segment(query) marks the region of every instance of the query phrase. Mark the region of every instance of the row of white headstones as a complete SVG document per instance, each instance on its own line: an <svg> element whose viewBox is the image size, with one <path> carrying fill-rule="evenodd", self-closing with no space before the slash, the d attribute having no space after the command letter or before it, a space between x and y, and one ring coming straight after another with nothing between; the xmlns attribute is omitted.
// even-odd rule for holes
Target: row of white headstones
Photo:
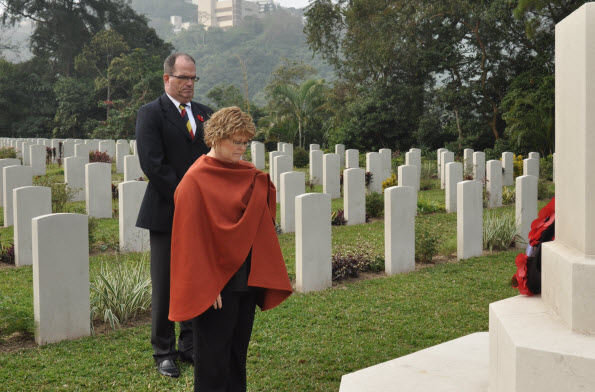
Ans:
<svg viewBox="0 0 595 392"><path fill-rule="evenodd" d="M37 340L40 344L88 335L88 299L81 293L88 293L88 238L87 217L79 214L51 214L51 189L32 185L33 165L40 146L44 151L43 166L45 171L45 140L36 141L1 139L4 145L16 144L24 164L18 159L0 159L5 226L15 225L14 233L16 266L33 264L35 317L38 327ZM321 290L331 286L331 198L340 198L340 168L344 163L344 205L345 217L349 225L365 223L365 170L359 168L359 152L353 149L345 151L342 145L335 146L338 153L324 155L317 145L310 146L310 176L314 183L322 176L323 193L305 193L305 172L293 171L292 145L284 143L278 146L282 151L269 152L271 177L277 188L281 211L281 227L284 232L296 232L296 289L301 292ZM385 189L385 270L388 275L412 271L415 266L415 221L421 169L421 150L412 148L406 155L406 164L398 168L399 185ZM502 169L490 170L492 161L488 162L488 181L462 181L462 164L452 162L453 152L439 151L438 173L445 173L445 192L456 202L448 208L458 212L458 253L460 259L481 255L483 214L482 183L502 184ZM65 181L71 188L82 188L88 217L112 218L111 163L86 163L94 142L66 140L65 157L71 152L76 155L64 158ZM147 231L134 227L147 182L133 180L141 176L137 155L123 155L131 149L127 142L100 141L97 146L109 155L112 150L105 147L114 143L127 174L130 167L139 169L119 184L119 229L121 251L143 251L149 248ZM537 213L537 172L517 178L519 191L517 206L523 206L517 218L526 232L530 223ZM381 179L391 176L391 149L366 154L366 170L374 174L368 191L382 190ZM255 142L251 146L253 163L258 166L264 154L264 144ZM481 153L475 153L475 178L481 178ZM67 312L63 317L55 317L56 312ZM501 195L492 184L492 193ZM59 290L65 290L64 295L56 295ZM49 145L57 145L56 140L51 140ZM40 230L44 227L54 227L50 230ZM526 161L539 161L532 157Z"/></svg>
<svg viewBox="0 0 595 392"><path fill-rule="evenodd" d="M278 150L269 153L269 167L272 180L278 190L277 200L280 204L280 223L282 232L296 232L296 290L303 292L321 290L331 286L332 269L331 264L331 199L341 198L340 179L340 169L344 164L343 181L344 215L348 225L362 224L366 221L365 200L367 192L382 192L382 180L391 176L391 150L386 148L379 151L366 153L366 169L359 168L359 151L354 149L345 150L344 145L335 145L335 153L324 154L316 144L310 145L310 181L318 185L322 178L323 193L305 193L305 172L293 171L293 145L279 142ZM502 160L492 160L485 163L485 153L466 149L463 163L454 162L454 153L442 148L437 151L437 171L445 192L446 208L448 212L457 213L457 259L479 256L483 253L483 187L487 190L489 208L502 207L502 186L513 185L513 154L509 152L502 153ZM420 189L421 163L421 150L413 148L405 154L405 165L398 166L398 186L385 188L385 209L384 213L385 233L385 271L388 275L412 271L415 266L415 219L417 208L417 193ZM516 244L523 247L526 242L531 223L537 216L539 164L539 154L534 152L524 161L524 173L516 179L516 219L519 239ZM264 147L262 143L254 142L251 147L252 160L257 167L264 168ZM466 172L472 173L474 180L463 182L463 165ZM372 180L366 190L365 171L372 172Z"/></svg>
<svg viewBox="0 0 595 392"><path fill-rule="evenodd" d="M148 182L136 180L144 176L140 168L134 142L123 141L23 139L2 138L0 144L17 148L17 158L0 159L0 202L4 211L4 227L14 226L15 262L17 266L33 265L34 316L36 323L36 342L43 344L90 335L88 217L112 218L112 163L89 163L89 151L96 150L104 152L112 158L116 158L117 172L124 172L125 181L118 184L119 202L119 243L121 252L136 252L149 250L149 240L148 231L135 227L138 211ZM65 181L69 188L76 190L74 201L85 201L87 214L60 213L52 215L51 188L32 185L34 175L44 175L46 171L46 147L58 147L58 142L63 142L63 158Z"/></svg>

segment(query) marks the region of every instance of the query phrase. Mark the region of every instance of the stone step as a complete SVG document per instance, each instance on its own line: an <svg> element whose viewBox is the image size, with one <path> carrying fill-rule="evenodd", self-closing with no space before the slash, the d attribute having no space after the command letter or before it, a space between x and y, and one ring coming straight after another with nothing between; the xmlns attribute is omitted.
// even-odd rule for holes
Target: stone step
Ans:
<svg viewBox="0 0 595 392"><path fill-rule="evenodd" d="M488 392L488 345L489 340L487 331L472 334L447 342L392 360L342 376L339 392L411 392L415 391L424 392Z"/></svg>
<svg viewBox="0 0 595 392"><path fill-rule="evenodd" d="M518 296L490 304L490 367L489 372L490 392L518 392L535 391L546 392L595 391L595 336L585 335L573 332L539 296L530 297Z"/></svg>

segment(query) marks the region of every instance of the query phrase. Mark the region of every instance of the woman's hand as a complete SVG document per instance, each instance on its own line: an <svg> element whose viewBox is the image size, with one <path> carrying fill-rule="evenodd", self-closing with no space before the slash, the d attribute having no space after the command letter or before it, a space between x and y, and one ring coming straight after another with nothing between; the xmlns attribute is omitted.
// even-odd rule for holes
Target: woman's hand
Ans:
<svg viewBox="0 0 595 392"><path fill-rule="evenodd" d="M221 309L222 307L222 298L220 294L219 294L216 300L213 305L213 308L216 309Z"/></svg>

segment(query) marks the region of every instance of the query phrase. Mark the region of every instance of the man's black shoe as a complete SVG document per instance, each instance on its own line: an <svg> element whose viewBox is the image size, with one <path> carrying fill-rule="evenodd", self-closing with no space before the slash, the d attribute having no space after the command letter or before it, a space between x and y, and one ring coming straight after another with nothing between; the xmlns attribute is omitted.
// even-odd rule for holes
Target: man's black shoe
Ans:
<svg viewBox="0 0 595 392"><path fill-rule="evenodd" d="M167 359L157 364L157 368L159 373L164 376L175 378L179 377L180 375L180 371L178 367L173 360Z"/></svg>

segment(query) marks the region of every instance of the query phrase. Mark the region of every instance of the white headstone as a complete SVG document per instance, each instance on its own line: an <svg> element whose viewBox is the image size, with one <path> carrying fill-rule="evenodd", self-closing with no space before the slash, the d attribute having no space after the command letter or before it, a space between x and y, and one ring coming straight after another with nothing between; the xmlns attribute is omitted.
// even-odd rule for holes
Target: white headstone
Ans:
<svg viewBox="0 0 595 392"><path fill-rule="evenodd" d="M305 172L290 171L281 174L280 179L280 205L281 213L280 217L281 229L283 233L295 232L295 197L305 193Z"/></svg>
<svg viewBox="0 0 595 392"><path fill-rule="evenodd" d="M396 186L385 189L384 205L385 213L384 212L385 246L385 271L387 275L409 272L415 270L415 218L417 206L417 193L413 187L401 186Z"/></svg>
<svg viewBox="0 0 595 392"><path fill-rule="evenodd" d="M445 148L441 148L437 149L437 174L438 178L441 178L441 156L442 152L447 151L449 151Z"/></svg>
<svg viewBox="0 0 595 392"><path fill-rule="evenodd" d="M365 199L365 173L364 169L356 168L352 168L343 170L344 202L344 213L348 225L364 224L366 220Z"/></svg>
<svg viewBox="0 0 595 392"><path fill-rule="evenodd" d="M51 196L51 189L47 187L33 186L27 186L13 189L14 221L14 240L15 262L17 267L25 265L32 265L33 261L32 250L32 218L52 213Z"/></svg>
<svg viewBox="0 0 595 392"><path fill-rule="evenodd" d="M148 182L144 181L127 181L118 184L118 194L119 212L118 216L119 222L119 248L121 252L142 252L150 249L149 234L148 230L136 227L136 223L141 204L145 193Z"/></svg>
<svg viewBox="0 0 595 392"><path fill-rule="evenodd" d="M283 151L286 155L293 156L293 144L289 143L284 143L283 147Z"/></svg>
<svg viewBox="0 0 595 392"><path fill-rule="evenodd" d="M124 173L124 157L130 155L130 147L127 141L119 141L116 145L116 173Z"/></svg>
<svg viewBox="0 0 595 392"><path fill-rule="evenodd" d="M487 162L486 169L486 189L488 197L488 208L502 207L502 162L499 160L491 160Z"/></svg>
<svg viewBox="0 0 595 392"><path fill-rule="evenodd" d="M445 165L451 162L454 162L454 153L449 151L443 151L441 154L441 189L445 189Z"/></svg>
<svg viewBox="0 0 595 392"><path fill-rule="evenodd" d="M450 213L457 211L457 184L463 181L463 165L459 162L449 162L445 167L446 174L445 185L445 203L446 211Z"/></svg>
<svg viewBox="0 0 595 392"><path fill-rule="evenodd" d="M74 157L75 155L75 148L74 150L75 143L74 141L66 140L68 141L64 141L62 146L63 150L63 158Z"/></svg>
<svg viewBox="0 0 595 392"><path fill-rule="evenodd" d="M359 151L356 149L347 149L345 153L346 156L345 165L346 168L359 168Z"/></svg>
<svg viewBox="0 0 595 392"><path fill-rule="evenodd" d="M5 159L0 159L0 207L4 206L3 188L4 184L3 177L3 168L9 166L17 166L21 165L21 163L20 159L16 158L3 158Z"/></svg>
<svg viewBox="0 0 595 392"><path fill-rule="evenodd" d="M269 152L269 174L273 183L278 190L279 186L277 180L275 162L275 157L282 155L282 152L278 151L271 151L273 152Z"/></svg>
<svg viewBox="0 0 595 392"><path fill-rule="evenodd" d="M293 171L293 160L291 156L287 155L279 155L274 158L274 162L275 170L274 174L275 176L276 184L278 184L277 189L280 189L281 186L280 181L280 174ZM280 193L279 190L276 194L277 203L281 202L280 201Z"/></svg>
<svg viewBox="0 0 595 392"><path fill-rule="evenodd" d="M112 202L111 179L111 164L107 163L90 163L85 165L85 184L86 206L86 211L89 216L97 218L112 218Z"/></svg>
<svg viewBox="0 0 595 392"><path fill-rule="evenodd" d="M479 182L481 182L483 187L485 184L485 171L486 173L485 164L485 152L473 152L473 179Z"/></svg>
<svg viewBox="0 0 595 392"><path fill-rule="evenodd" d="M418 149L412 149L405 154L405 164L415 166L417 171L416 177L417 179L417 186L416 191L420 192L421 170L422 165L421 160L421 151Z"/></svg>
<svg viewBox="0 0 595 392"><path fill-rule="evenodd" d="M320 145L318 144L310 144L310 148L309 151L320 150Z"/></svg>
<svg viewBox="0 0 595 392"><path fill-rule="evenodd" d="M296 291L301 292L317 291L322 290L332 285L331 223L331 199L329 195L317 193L308 193L296 197L296 251Z"/></svg>
<svg viewBox="0 0 595 392"><path fill-rule="evenodd" d="M462 181L457 184L457 259L459 260L482 255L483 249L483 203L482 199L483 193L483 185L478 181Z"/></svg>
<svg viewBox="0 0 595 392"><path fill-rule="evenodd" d="M83 159L85 163L89 163L89 155L90 149L88 145L83 143L76 143L74 149L75 147L75 152L74 156Z"/></svg>
<svg viewBox="0 0 595 392"><path fill-rule="evenodd" d="M340 167L345 167L345 145L341 144L336 144L335 147L335 153L339 156L340 160Z"/></svg>
<svg viewBox="0 0 595 392"><path fill-rule="evenodd" d="M64 174L65 182L71 190L76 191L73 197L72 201L85 201L85 166L86 162L83 158L73 157L64 158Z"/></svg>
<svg viewBox="0 0 595 392"><path fill-rule="evenodd" d="M257 169L261 170L265 170L265 144L255 141L253 141L251 145L251 156L252 162Z"/></svg>
<svg viewBox="0 0 595 392"><path fill-rule="evenodd" d="M417 166L413 165L402 165L398 167L398 185L401 187L412 187L415 191L417 199L417 190L419 187L419 180Z"/></svg>
<svg viewBox="0 0 595 392"><path fill-rule="evenodd" d="M18 165L16 166L5 166L3 169L3 198L4 202L3 206L4 220L4 227L12 226L14 222L13 197L13 190L17 188L28 186L32 186L32 179L33 175L31 166L24 166Z"/></svg>
<svg viewBox="0 0 595 392"><path fill-rule="evenodd" d="M534 158L523 159L523 175L532 175L538 178L539 178L539 160Z"/></svg>
<svg viewBox="0 0 595 392"><path fill-rule="evenodd" d="M382 166L382 172L383 170L381 182L382 182L386 180L391 177L392 171L392 154L391 150L387 148L384 148L379 150L380 158L381 156Z"/></svg>
<svg viewBox="0 0 595 392"><path fill-rule="evenodd" d="M104 152L108 154L112 159L113 160L116 155L116 144L114 140L103 140L99 142L99 148L100 152Z"/></svg>
<svg viewBox="0 0 595 392"><path fill-rule="evenodd" d="M311 150L309 154L309 172L310 180L314 185L318 185L322 184L323 174L323 152L320 150Z"/></svg>
<svg viewBox="0 0 595 392"><path fill-rule="evenodd" d="M45 146L36 144L29 146L30 166L32 167L33 175L37 176L46 175L46 150Z"/></svg>
<svg viewBox="0 0 595 392"><path fill-rule="evenodd" d="M138 155L129 155L124 157L124 181L130 181L137 180L145 176L140 166L140 163ZM110 167L111 169L111 164Z"/></svg>
<svg viewBox="0 0 595 392"><path fill-rule="evenodd" d="M514 185L514 154L511 152L503 152L502 155L502 167L503 171L502 180L502 186L510 186Z"/></svg>
<svg viewBox="0 0 595 392"><path fill-rule="evenodd" d="M518 228L517 235L520 237L520 241L516 241L516 248L526 248L528 241L528 235L530 231L531 224L537 217L538 209L537 205L538 199L538 179L534 176L520 176L516 178L515 208L516 212L516 224Z"/></svg>
<svg viewBox="0 0 595 392"><path fill-rule="evenodd" d="M366 171L371 173L372 175L371 181L369 183L368 188L370 192L382 193L383 171L382 162L380 154L375 152L370 152L366 154Z"/></svg>
<svg viewBox="0 0 595 392"><path fill-rule="evenodd" d="M464 171L463 176L467 175L471 176L473 173L473 158L474 150L468 148L464 150L463 154L464 158L464 162L463 169Z"/></svg>
<svg viewBox="0 0 595 392"><path fill-rule="evenodd" d="M539 162L540 156L541 155L537 152L530 152L528 156L528 158L533 159L537 159Z"/></svg>
<svg viewBox="0 0 595 392"><path fill-rule="evenodd" d="M41 345L90 335L90 297L88 231L88 216L79 214L51 214L32 218L33 273L34 318L36 325L36 342Z"/></svg>
<svg viewBox="0 0 595 392"><path fill-rule="evenodd" d="M323 156L323 193L330 195L331 199L341 198L340 177L340 158L338 154L329 153Z"/></svg>

